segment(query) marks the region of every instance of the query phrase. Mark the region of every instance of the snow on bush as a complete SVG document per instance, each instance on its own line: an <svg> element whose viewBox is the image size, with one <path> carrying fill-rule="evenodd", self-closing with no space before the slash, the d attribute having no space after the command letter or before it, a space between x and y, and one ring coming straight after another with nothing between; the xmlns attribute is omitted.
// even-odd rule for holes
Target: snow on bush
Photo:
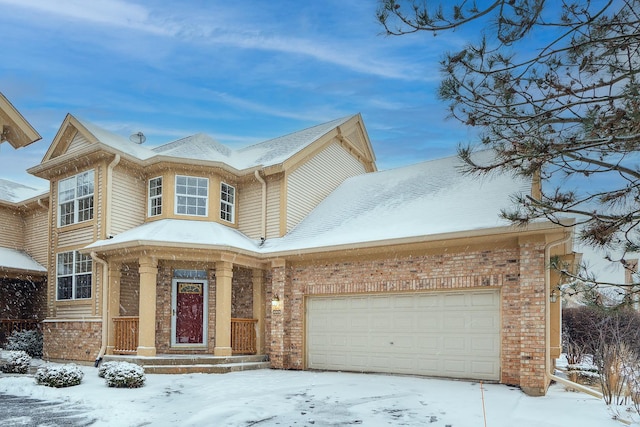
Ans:
<svg viewBox="0 0 640 427"><path fill-rule="evenodd" d="M37 330L27 330L23 331L13 331L9 337L7 342L6 349L9 350L25 351L29 356L39 358L42 356L43 348L43 342L42 333Z"/></svg>
<svg viewBox="0 0 640 427"><path fill-rule="evenodd" d="M105 362L106 367L101 374L100 369L98 374L106 379L106 383L109 387L124 388L135 388L142 387L146 379L144 374L144 370L141 366L127 362Z"/></svg>
<svg viewBox="0 0 640 427"><path fill-rule="evenodd" d="M112 361L107 361L109 362L105 362L101 363L98 369L98 376L101 378L105 378L105 375L108 370L116 366L122 362Z"/></svg>
<svg viewBox="0 0 640 427"><path fill-rule="evenodd" d="M12 350L3 352L3 358L7 362L0 367L0 371L7 373L16 373L23 374L27 373L31 362L31 357L24 351L16 351Z"/></svg>
<svg viewBox="0 0 640 427"><path fill-rule="evenodd" d="M83 373L77 365L73 364L67 364L65 365L46 365L38 369L35 375L36 383L42 385L59 388L73 386L80 384L83 377Z"/></svg>

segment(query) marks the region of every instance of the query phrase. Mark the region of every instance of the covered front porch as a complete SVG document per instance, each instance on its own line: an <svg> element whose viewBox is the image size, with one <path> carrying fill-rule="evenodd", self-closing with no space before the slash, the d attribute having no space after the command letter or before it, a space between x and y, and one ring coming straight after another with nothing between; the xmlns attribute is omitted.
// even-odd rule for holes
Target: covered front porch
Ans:
<svg viewBox="0 0 640 427"><path fill-rule="evenodd" d="M265 362L265 324L266 296L264 283L265 269L261 262L236 254L183 250L179 260L173 252L170 256L163 252L148 250L136 257L101 257L94 253L94 259L103 265L103 274L107 279L104 284L103 319L103 335L105 360L112 357L172 358L191 357L225 358L243 356L258 356L256 362Z"/></svg>

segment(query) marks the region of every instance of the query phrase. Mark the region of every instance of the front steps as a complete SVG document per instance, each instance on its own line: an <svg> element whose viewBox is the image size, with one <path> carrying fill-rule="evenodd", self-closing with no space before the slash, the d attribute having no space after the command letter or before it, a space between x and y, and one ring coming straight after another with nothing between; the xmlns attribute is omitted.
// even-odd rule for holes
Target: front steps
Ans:
<svg viewBox="0 0 640 427"><path fill-rule="evenodd" d="M104 355L102 363L109 361L124 361L137 364L144 368L145 373L162 374L209 373L226 373L246 370L263 369L267 369L271 366L266 355L215 356L211 355L196 355L192 354L186 355L169 355L165 354L151 357L144 357L132 355Z"/></svg>

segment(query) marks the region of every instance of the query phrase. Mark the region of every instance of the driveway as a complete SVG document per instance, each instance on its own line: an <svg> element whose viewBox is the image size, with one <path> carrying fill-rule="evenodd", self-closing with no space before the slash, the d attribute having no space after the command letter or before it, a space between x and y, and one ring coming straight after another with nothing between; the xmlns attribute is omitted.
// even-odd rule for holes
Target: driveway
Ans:
<svg viewBox="0 0 640 427"><path fill-rule="evenodd" d="M3 393L0 393L0 425L5 426L41 426L52 427L57 426L82 427L92 425L96 420L86 415L86 408L81 407L60 401L45 401L32 398L15 396Z"/></svg>

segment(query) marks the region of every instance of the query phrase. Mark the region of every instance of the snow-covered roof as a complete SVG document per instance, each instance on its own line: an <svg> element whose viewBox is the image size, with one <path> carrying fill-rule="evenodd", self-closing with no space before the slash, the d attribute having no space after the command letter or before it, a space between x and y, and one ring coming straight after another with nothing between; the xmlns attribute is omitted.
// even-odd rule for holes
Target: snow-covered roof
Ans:
<svg viewBox="0 0 640 427"><path fill-rule="evenodd" d="M33 188L25 185L4 179L0 179L0 200L12 203L18 203L35 197L44 195L49 192L46 190Z"/></svg>
<svg viewBox="0 0 640 427"><path fill-rule="evenodd" d="M0 268L23 270L41 272L47 272L46 268L41 265L28 255L23 252L8 248L0 247Z"/></svg>
<svg viewBox="0 0 640 427"><path fill-rule="evenodd" d="M102 143L144 161L159 155L188 159L222 162L238 170L246 169L258 166L272 166L283 162L333 129L350 120L353 116L348 116L257 144L237 150L232 149L218 142L209 136L201 133L186 137L157 147L151 148L133 143L125 138L114 134L91 123L78 119L80 123Z"/></svg>
<svg viewBox="0 0 640 427"><path fill-rule="evenodd" d="M508 226L509 222L499 217L500 210L513 205L512 196L519 193L529 193L531 188L529 181L507 174L502 174L480 177L462 172L462 160L454 156L390 170L356 176L346 180L300 223L282 239L273 239L265 243L264 248L268 251L283 251L416 237ZM488 151L476 154L475 160L481 163L490 161L492 154Z"/></svg>
<svg viewBox="0 0 640 427"><path fill-rule="evenodd" d="M343 183L332 193L295 228L282 238L269 239L262 245L236 230L214 222L182 220L162 220L151 222L116 236L112 239L96 242L88 247L94 248L142 242L159 242L227 246L263 254L363 243L385 242L391 240L509 226L508 222L499 217L500 209L511 207L513 194L530 192L530 182L507 174L479 177L462 173L460 169L462 164L457 156L390 170L365 174L350 178ZM476 161L489 160L490 152L478 153Z"/></svg>
<svg viewBox="0 0 640 427"><path fill-rule="evenodd" d="M256 242L237 230L215 222L171 219L165 219L147 223L119 234L110 239L98 241L86 247L88 249L114 245L141 244L188 244L191 248L199 245L210 246L232 247L236 249L254 251L259 247Z"/></svg>

